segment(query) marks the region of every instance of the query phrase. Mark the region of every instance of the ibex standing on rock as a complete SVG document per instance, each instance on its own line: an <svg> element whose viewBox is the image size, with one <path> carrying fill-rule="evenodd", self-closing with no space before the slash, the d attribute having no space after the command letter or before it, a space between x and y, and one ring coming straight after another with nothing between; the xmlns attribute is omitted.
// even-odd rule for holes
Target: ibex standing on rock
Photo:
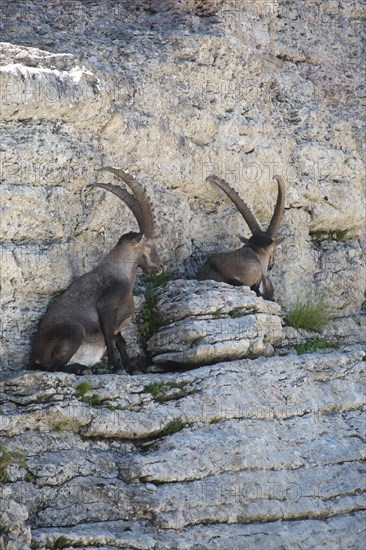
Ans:
<svg viewBox="0 0 366 550"><path fill-rule="evenodd" d="M245 245L239 249L227 252L217 253L210 255L204 265L199 269L196 278L202 280L210 279L238 286L243 285L248 286L266 299L271 300L273 296L273 288L272 283L267 273L273 266L273 255L275 247L283 241L284 237L275 238L281 223L284 209L285 191L285 185L282 176L274 176L278 183L278 191L277 200L272 218L266 232L262 230L255 217L247 205L238 194L228 183L216 176L209 176L207 180L217 184L228 196L237 208L248 225L252 233L251 238L239 237Z"/></svg>
<svg viewBox="0 0 366 550"><path fill-rule="evenodd" d="M64 293L49 306L39 325L33 344L30 368L79 374L99 362L107 348L108 364L115 371L120 368L117 361L115 346L117 346L123 364L128 373L133 374L133 369L127 353L125 341L120 332L134 314L133 290L138 266L148 275L156 274L162 270L154 238L154 221L150 203L141 185L129 174L120 169L108 167L103 169L114 174L125 182L133 192L133 195L121 187L110 184L92 184L91 187L101 187L113 193L125 202L134 214L139 225L140 233L132 232L122 235L117 244L107 255L96 268L75 280Z"/></svg>

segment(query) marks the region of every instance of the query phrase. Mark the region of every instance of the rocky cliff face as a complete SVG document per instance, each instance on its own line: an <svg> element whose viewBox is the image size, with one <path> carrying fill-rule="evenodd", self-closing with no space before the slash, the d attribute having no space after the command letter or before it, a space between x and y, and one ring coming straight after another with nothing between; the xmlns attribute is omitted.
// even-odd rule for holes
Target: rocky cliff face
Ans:
<svg viewBox="0 0 366 550"><path fill-rule="evenodd" d="M365 355L361 343L366 271L363 256L366 248L362 142L361 35L363 15L360 2L277 2L197 1L15 1L2 4L0 63L1 136L0 141L2 281L2 372L0 420L0 546L9 550L34 548L223 549L361 549L365 536L362 414ZM94 375L86 376L25 372L33 332L48 303L77 276L94 266L125 232L137 228L131 212L111 195L86 187L98 179L97 169L106 164L127 168L142 181L153 201L161 256L172 281L157 291L156 300L162 326L145 344L155 363L152 369L179 367L180 372L134 376ZM248 229L225 195L204 180L213 171L234 186L266 227L277 195L273 174L282 174L287 184L282 246L278 249L273 274L277 302L285 308L303 294L326 297L337 317L324 336L331 341L341 340L341 349L297 356L290 347L312 336L282 325L280 306L256 298L250 290L190 281L206 254L239 245L238 235L248 235ZM142 296L136 296L140 318L128 326L128 346L132 357L141 357L138 330L148 313Z"/></svg>
<svg viewBox="0 0 366 550"><path fill-rule="evenodd" d="M364 538L365 489L363 427L362 421L364 352L350 350L311 355L248 359L196 369L186 373L137 376L91 376L84 378L63 374L28 373L3 383L0 388L4 404L0 424L1 476L4 483L0 496L5 511L0 517L0 533L29 547L31 526L32 548L54 548L203 549L328 549L340 548L362 550Z"/></svg>
<svg viewBox="0 0 366 550"><path fill-rule="evenodd" d="M273 277L278 301L286 306L303 292L328 295L339 317L359 312L363 302L366 276L363 262L365 209L359 114L362 100L360 69L362 58L359 39L362 16L359 3L271 2L75 2L12 2L3 5L1 61L1 163L3 312L2 316L3 364L13 369L26 364L30 339L38 319L53 296L68 285L72 278L94 265L125 231L136 227L132 214L112 197L85 187L97 178L97 169L106 163L130 169L145 183L154 204L161 252L167 271L175 277L192 276L206 253L239 245L238 234L248 235L248 228L224 195L204 180L212 172L227 179L252 207L262 224L268 223L277 193L273 173L283 174L288 188L282 233L287 237L277 255Z"/></svg>

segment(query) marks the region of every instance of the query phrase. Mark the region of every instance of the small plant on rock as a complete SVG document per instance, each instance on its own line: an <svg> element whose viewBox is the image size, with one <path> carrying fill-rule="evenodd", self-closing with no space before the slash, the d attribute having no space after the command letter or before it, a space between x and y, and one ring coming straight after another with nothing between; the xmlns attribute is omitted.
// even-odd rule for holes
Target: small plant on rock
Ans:
<svg viewBox="0 0 366 550"><path fill-rule="evenodd" d="M140 329L141 338L145 341L160 328L160 320L156 311L157 298L156 293L156 289L167 282L169 278L164 272L150 278L147 284L145 291L143 292L145 301L141 314L142 320L142 326Z"/></svg>
<svg viewBox="0 0 366 550"><path fill-rule="evenodd" d="M87 381L83 381L77 386L76 391L76 396L79 398L84 397L92 388L91 384Z"/></svg>
<svg viewBox="0 0 366 550"><path fill-rule="evenodd" d="M248 313L248 312L239 307L235 308L229 312L229 316L235 318L243 317L249 314Z"/></svg>
<svg viewBox="0 0 366 550"><path fill-rule="evenodd" d="M183 381L179 382L172 381L166 382L159 382L157 381L144 386L143 391L145 393L150 393L154 400L158 402L163 402L171 400L176 400L196 392L195 390L187 390L185 389L188 383ZM175 390L173 389L179 390L173 393L169 390Z"/></svg>
<svg viewBox="0 0 366 550"><path fill-rule="evenodd" d="M89 381L83 381L77 386L76 391L76 396L79 400L92 406L100 406L104 400L105 401L110 398L104 398L99 395L95 393L91 395L85 395L93 388Z"/></svg>
<svg viewBox="0 0 366 550"><path fill-rule="evenodd" d="M314 336L309 340L303 344L298 344L294 346L297 353L299 355L306 353L311 353L319 350L326 349L336 348L339 346L335 343L333 343L323 340L321 340Z"/></svg>
<svg viewBox="0 0 366 550"><path fill-rule="evenodd" d="M10 451L5 448L2 444L0 447L0 482L3 483L7 482L9 478L7 470L8 466L12 464L17 464L24 467L26 462L26 458L25 454L19 451Z"/></svg>
<svg viewBox="0 0 366 550"><path fill-rule="evenodd" d="M71 543L66 537L62 535L57 538L52 542L47 542L46 547L47 549L52 550L61 550L66 547L71 545Z"/></svg>
<svg viewBox="0 0 366 550"><path fill-rule="evenodd" d="M104 399L100 396L97 394L93 394L90 396L85 396L80 398L81 401L95 407L100 406L105 399Z"/></svg>
<svg viewBox="0 0 366 550"><path fill-rule="evenodd" d="M319 331L325 328L330 323L332 316L332 310L328 303L323 300L312 300L298 299L294 305L289 310L285 318L285 323L296 328L302 328L310 330Z"/></svg>
<svg viewBox="0 0 366 550"><path fill-rule="evenodd" d="M155 381L157 382L154 382L144 386L143 391L145 393L149 393L153 396L151 397L156 397L163 391L165 387L165 383Z"/></svg>
<svg viewBox="0 0 366 550"><path fill-rule="evenodd" d="M70 426L69 422L65 421L61 421L54 423L51 428L51 431L56 433L60 433L69 428Z"/></svg>
<svg viewBox="0 0 366 550"><path fill-rule="evenodd" d="M341 229L337 230L332 230L328 231L324 230L315 230L309 233L314 241L318 241L317 242L325 240L331 240L342 241L346 240L349 236L349 229Z"/></svg>
<svg viewBox="0 0 366 550"><path fill-rule="evenodd" d="M157 437L164 437L171 434L175 433L181 430L185 427L185 423L179 418L176 418L167 424L157 435Z"/></svg>

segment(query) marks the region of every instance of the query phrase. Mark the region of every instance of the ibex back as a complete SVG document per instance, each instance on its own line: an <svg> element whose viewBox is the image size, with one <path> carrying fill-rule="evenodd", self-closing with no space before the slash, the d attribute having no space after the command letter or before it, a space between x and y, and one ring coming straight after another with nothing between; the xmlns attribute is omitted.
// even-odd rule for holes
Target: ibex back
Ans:
<svg viewBox="0 0 366 550"><path fill-rule="evenodd" d="M125 341L120 332L134 314L133 289L139 265L148 276L162 271L154 237L154 221L150 203L142 186L129 174L120 169L108 167L104 169L114 174L129 186L133 194L122 188L111 184L95 184L91 187L101 187L113 193L125 202L134 214L139 225L140 233L131 232L123 235L115 246L96 268L75 280L65 292L49 306L40 323L33 343L30 368L81 374L88 368L99 362L107 349L108 364L115 372L120 370L115 349L116 345L125 368L131 375L134 370L127 353Z"/></svg>
<svg viewBox="0 0 366 550"><path fill-rule="evenodd" d="M217 184L228 196L237 208L248 225L252 233L251 238L240 237L245 246L235 250L212 254L199 270L196 277L199 281L209 279L238 286L243 285L248 286L266 299L271 300L273 296L273 286L267 272L273 267L273 255L275 247L283 241L284 237L275 238L281 223L284 209L285 189L283 178L279 176L274 176L278 183L278 195L273 215L267 230L263 232L254 215L246 204L229 184L216 176L209 176L207 180Z"/></svg>

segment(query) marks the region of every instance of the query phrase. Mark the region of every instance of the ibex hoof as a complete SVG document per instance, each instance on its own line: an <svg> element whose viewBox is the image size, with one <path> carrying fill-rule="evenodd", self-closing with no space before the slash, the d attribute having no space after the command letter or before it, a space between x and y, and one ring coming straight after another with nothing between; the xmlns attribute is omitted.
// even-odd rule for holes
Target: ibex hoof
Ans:
<svg viewBox="0 0 366 550"><path fill-rule="evenodd" d="M123 368L118 368L113 371L113 374L124 375L126 374L126 370Z"/></svg>
<svg viewBox="0 0 366 550"><path fill-rule="evenodd" d="M87 368L83 370L82 375L89 375L93 374L91 369Z"/></svg>

